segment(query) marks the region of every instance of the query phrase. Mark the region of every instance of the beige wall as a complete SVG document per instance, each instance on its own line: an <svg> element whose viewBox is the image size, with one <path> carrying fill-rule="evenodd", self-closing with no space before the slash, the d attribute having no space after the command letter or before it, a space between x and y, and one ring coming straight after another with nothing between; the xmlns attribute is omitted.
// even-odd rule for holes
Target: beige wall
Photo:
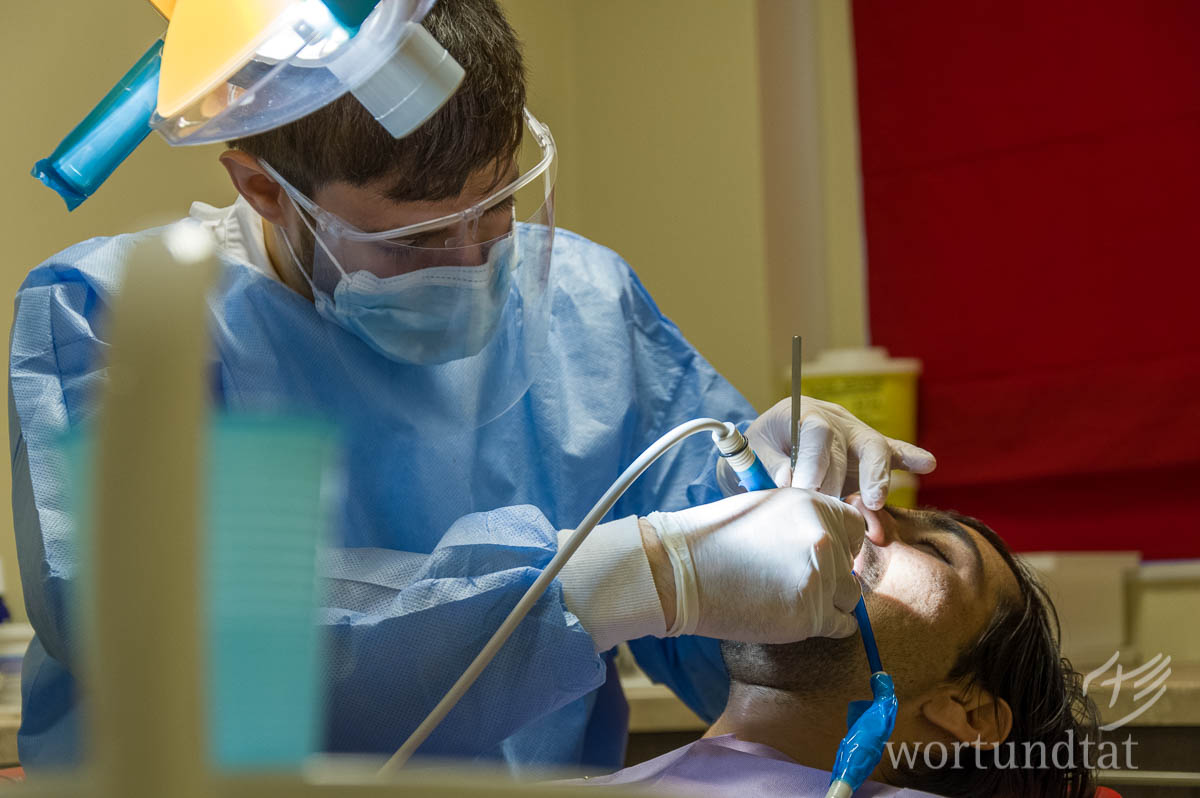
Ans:
<svg viewBox="0 0 1200 798"><path fill-rule="evenodd" d="M0 265L0 327L11 328L12 298L26 273L53 253L85 238L142 228L185 215L192 199L227 205L234 193L215 156L219 148L173 150L157 137L149 138L95 196L69 214L60 198L29 175L34 162L46 156L134 62L162 29L162 21L148 4L134 0L101 3L94 0L64 0L58 3L4 3L5 21L11 31L0 53L0 72L9 76L3 95L8 113L0 130L0 221L5 249ZM10 598L23 615L19 595L11 512L0 513L0 551ZM3 469L3 496L9 496L9 469Z"/></svg>
<svg viewBox="0 0 1200 798"><path fill-rule="evenodd" d="M827 347L867 344L853 43L848 0L502 0L524 42L531 80L530 107L552 127L560 145L562 167L558 184L561 224L615 249L631 263L662 309L705 356L761 410L783 395L792 334L804 335L809 358ZM737 307L738 317L715 304L714 295Z"/></svg>
<svg viewBox="0 0 1200 798"><path fill-rule="evenodd" d="M725 0L604 0L504 0L504 5L525 43L531 78L530 109L551 126L560 147L561 165L557 187L561 224L617 251L630 263L666 315L673 319L692 343L759 408L772 399L763 226L763 173L754 3Z"/></svg>

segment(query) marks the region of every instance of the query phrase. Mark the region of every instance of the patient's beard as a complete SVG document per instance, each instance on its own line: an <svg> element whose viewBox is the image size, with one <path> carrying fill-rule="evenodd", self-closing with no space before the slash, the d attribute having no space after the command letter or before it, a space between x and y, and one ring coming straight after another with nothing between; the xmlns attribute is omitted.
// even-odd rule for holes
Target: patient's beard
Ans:
<svg viewBox="0 0 1200 798"><path fill-rule="evenodd" d="M864 540L861 552L862 567L857 572L858 577L864 596L870 595L882 579L886 569L886 561L880 553L880 549L868 540Z"/></svg>
<svg viewBox="0 0 1200 798"><path fill-rule="evenodd" d="M748 644L727 642L723 644L731 670L731 676L742 683L758 685L786 691L800 697L826 697L838 693L860 693L864 691L869 673L861 635L856 633L846 638L811 638L790 644ZM880 581L886 569L886 559L880 555L878 547L865 540L861 558L862 568L858 575L865 594L869 594Z"/></svg>

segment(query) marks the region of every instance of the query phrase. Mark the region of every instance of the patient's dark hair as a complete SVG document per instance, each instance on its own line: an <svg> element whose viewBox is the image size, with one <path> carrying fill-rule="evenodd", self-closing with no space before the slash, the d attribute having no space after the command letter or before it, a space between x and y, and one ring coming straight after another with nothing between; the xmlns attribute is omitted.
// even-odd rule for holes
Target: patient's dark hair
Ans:
<svg viewBox="0 0 1200 798"><path fill-rule="evenodd" d="M989 752L978 758L966 755L958 762L961 766L927 770L920 765L896 773L896 784L946 796L1001 796L1005 798L1089 798L1096 790L1091 773L1086 767L1085 742L1094 747L1099 742L1096 706L1082 692L1082 677L1061 654L1059 618L1047 592L1026 564L1018 560L995 532L976 519L952 512L944 514L973 529L992 545L1013 572L1019 589L1017 595L1001 598L981 636L959 653L946 678L975 686L1008 703L1012 711L1012 727L998 760ZM798 672L795 646L753 646L725 641L721 650L732 679L742 682L804 691L803 674ZM1036 751L1046 750L1046 768L996 767L1014 761L1024 764L1026 742ZM1050 756L1055 744L1064 742L1072 748L1068 768L1055 768ZM846 640L813 640L804 642L831 653L844 652L854 637Z"/></svg>
<svg viewBox="0 0 1200 798"><path fill-rule="evenodd" d="M1026 798L1088 798L1096 791L1091 771L1086 768L1085 741L1094 747L1099 742L1097 709L1082 690L1082 676L1060 652L1060 628L1057 613L1045 588L1027 565L1016 558L998 534L976 519L950 511L949 516L979 533L992 545L1015 575L1019 590L1017 598L1002 598L983 634L960 654L947 676L952 681L962 679L1009 703L1012 713L1012 729L1004 745L1016 744L1012 756L964 757L963 769L911 770L903 775L922 790L948 796L1009 796ZM1024 764L1026 744L1046 753L1046 768L996 767L1017 760ZM1064 741L1071 746L1068 768L1054 767L1048 752Z"/></svg>
<svg viewBox="0 0 1200 798"><path fill-rule="evenodd" d="M392 181L385 194L393 201L438 200L458 196L471 174L491 166L499 179L519 146L524 128L523 109L527 90L520 42L494 0L439 0L422 23L465 70L463 82L446 104L414 132L395 140L350 93L308 116L277 129L233 141L228 144L267 162L296 188L310 196L319 188L330 181L344 181L357 186L385 177Z"/></svg>

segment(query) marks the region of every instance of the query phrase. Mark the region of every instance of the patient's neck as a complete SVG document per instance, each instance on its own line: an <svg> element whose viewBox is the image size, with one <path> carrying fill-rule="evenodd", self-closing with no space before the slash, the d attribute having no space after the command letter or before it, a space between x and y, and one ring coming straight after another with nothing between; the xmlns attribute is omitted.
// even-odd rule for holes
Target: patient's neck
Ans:
<svg viewBox="0 0 1200 798"><path fill-rule="evenodd" d="M775 688L743 684L735 681L731 683L730 694L725 710L704 736L708 737L733 734L740 740L768 745L803 765L827 771L832 769L837 748L846 732L846 714L849 701L864 696L844 694L839 690L801 694Z"/></svg>

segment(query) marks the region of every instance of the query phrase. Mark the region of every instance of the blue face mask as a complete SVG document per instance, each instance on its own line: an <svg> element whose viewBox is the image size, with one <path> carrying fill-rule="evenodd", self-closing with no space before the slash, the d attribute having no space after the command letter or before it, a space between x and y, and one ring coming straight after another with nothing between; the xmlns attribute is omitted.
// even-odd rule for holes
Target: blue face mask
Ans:
<svg viewBox="0 0 1200 798"><path fill-rule="evenodd" d="M493 336L510 296L514 269L517 265L516 233L501 238L489 248L486 262L478 266L434 266L391 277L380 277L366 270L340 274L331 294L313 285L314 301L318 313L362 339L380 354L398 362L420 365L440 364L478 354ZM295 260L299 263L286 233L282 237Z"/></svg>
<svg viewBox="0 0 1200 798"><path fill-rule="evenodd" d="M385 230L361 227L322 207L291 184L268 163L259 161L262 171L284 191L303 229L291 219L271 225L275 234L284 240L298 270L310 287L317 312L362 339L375 351L397 362L425 366L452 364L451 369L428 369L463 377L469 371L509 385L502 398L509 399L529 384L534 355L546 339L550 316L549 273L552 258L554 221L553 174L556 148L548 130L527 113L522 153L538 158L535 165L482 198L469 193L437 205L452 211L429 219L429 208L402 208L393 221L421 219ZM291 236L302 235L302 258L297 256ZM522 159L513 158L511 166L514 170ZM490 384L488 395L498 394Z"/></svg>

